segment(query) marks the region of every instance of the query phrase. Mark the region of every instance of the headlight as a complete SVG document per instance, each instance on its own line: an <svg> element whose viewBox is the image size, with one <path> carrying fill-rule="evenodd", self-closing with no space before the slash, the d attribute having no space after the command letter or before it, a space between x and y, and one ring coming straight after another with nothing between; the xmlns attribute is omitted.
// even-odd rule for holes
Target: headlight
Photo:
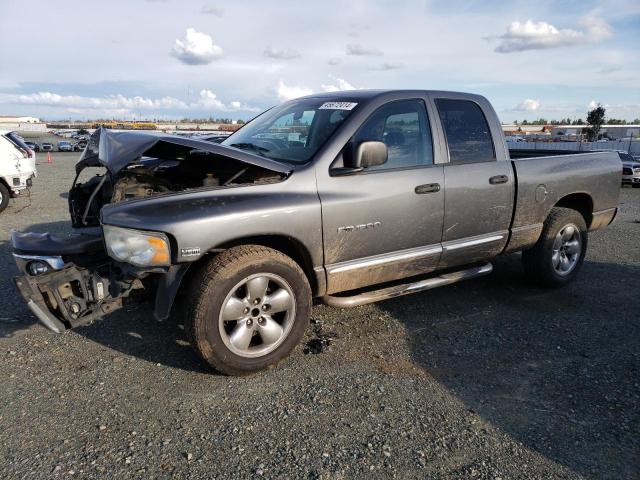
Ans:
<svg viewBox="0 0 640 480"><path fill-rule="evenodd" d="M129 263L133 265L142 267L157 266L166 266L170 265L170 252L168 239L165 234L154 232L149 232L117 227L108 225L103 225L104 237L108 255L116 260Z"/></svg>

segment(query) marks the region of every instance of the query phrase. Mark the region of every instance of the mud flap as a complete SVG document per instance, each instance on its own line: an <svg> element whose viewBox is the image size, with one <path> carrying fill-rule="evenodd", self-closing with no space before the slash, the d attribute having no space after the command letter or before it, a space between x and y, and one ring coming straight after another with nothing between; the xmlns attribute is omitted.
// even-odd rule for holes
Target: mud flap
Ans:
<svg viewBox="0 0 640 480"><path fill-rule="evenodd" d="M120 290L120 294L112 296L109 281L97 274L68 263L63 269L37 276L25 276L13 278L16 286L30 309L43 325L54 332L59 333L71 328L90 323L122 307L122 297L128 294L133 285L128 289Z"/></svg>

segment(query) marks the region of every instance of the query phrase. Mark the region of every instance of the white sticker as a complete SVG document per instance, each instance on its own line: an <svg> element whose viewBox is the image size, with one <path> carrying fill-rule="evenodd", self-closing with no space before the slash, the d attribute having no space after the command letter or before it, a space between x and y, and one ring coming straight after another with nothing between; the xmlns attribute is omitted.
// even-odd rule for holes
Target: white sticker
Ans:
<svg viewBox="0 0 640 480"><path fill-rule="evenodd" d="M343 110L351 110L357 106L357 103L349 102L325 102L318 108L320 109Z"/></svg>

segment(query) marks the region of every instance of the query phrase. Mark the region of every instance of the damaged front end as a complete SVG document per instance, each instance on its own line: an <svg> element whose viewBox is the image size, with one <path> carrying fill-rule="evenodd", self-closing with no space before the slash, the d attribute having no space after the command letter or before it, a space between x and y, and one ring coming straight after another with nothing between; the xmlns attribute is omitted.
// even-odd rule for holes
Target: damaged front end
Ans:
<svg viewBox="0 0 640 480"><path fill-rule="evenodd" d="M14 279L16 286L31 310L41 323L54 332L60 333L65 330L90 323L122 307L122 301L132 290L143 287L141 280L146 276L145 272L139 272L125 265L119 265L111 260L106 254L101 236L93 234L78 234L62 239L49 234L27 233L20 233L12 231L13 254L19 269L23 275Z"/></svg>
<svg viewBox="0 0 640 480"><path fill-rule="evenodd" d="M69 210L74 234L63 238L49 234L12 232L13 254L22 276L15 278L16 286L34 315L49 329L59 333L65 330L90 323L120 308L133 291L151 285L157 289L154 316L160 320L167 318L182 278L191 263L176 263L175 240L164 233L145 229L145 225L136 224L136 229L102 225L102 209L107 205L131 201L140 202L149 197L283 181L291 170L282 164L239 150L207 142L178 137L125 132L113 132L99 128L91 138L76 167L76 177L69 193ZM99 168L98 175L86 176L87 172Z"/></svg>

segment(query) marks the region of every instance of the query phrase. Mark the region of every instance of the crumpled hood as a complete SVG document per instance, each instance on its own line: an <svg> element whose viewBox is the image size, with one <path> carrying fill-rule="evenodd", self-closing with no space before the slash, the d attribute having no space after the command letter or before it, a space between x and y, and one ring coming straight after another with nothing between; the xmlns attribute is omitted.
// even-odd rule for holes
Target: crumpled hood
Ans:
<svg viewBox="0 0 640 480"><path fill-rule="evenodd" d="M113 131L100 127L91 136L87 145L76 166L76 172L80 172L84 168L88 166L105 166L113 175L135 161L148 152L153 152L153 156L168 158L178 158L185 153L193 149L209 152L268 169L278 173L287 174L293 170L292 166L266 158L241 150L205 141L171 135L140 132Z"/></svg>

